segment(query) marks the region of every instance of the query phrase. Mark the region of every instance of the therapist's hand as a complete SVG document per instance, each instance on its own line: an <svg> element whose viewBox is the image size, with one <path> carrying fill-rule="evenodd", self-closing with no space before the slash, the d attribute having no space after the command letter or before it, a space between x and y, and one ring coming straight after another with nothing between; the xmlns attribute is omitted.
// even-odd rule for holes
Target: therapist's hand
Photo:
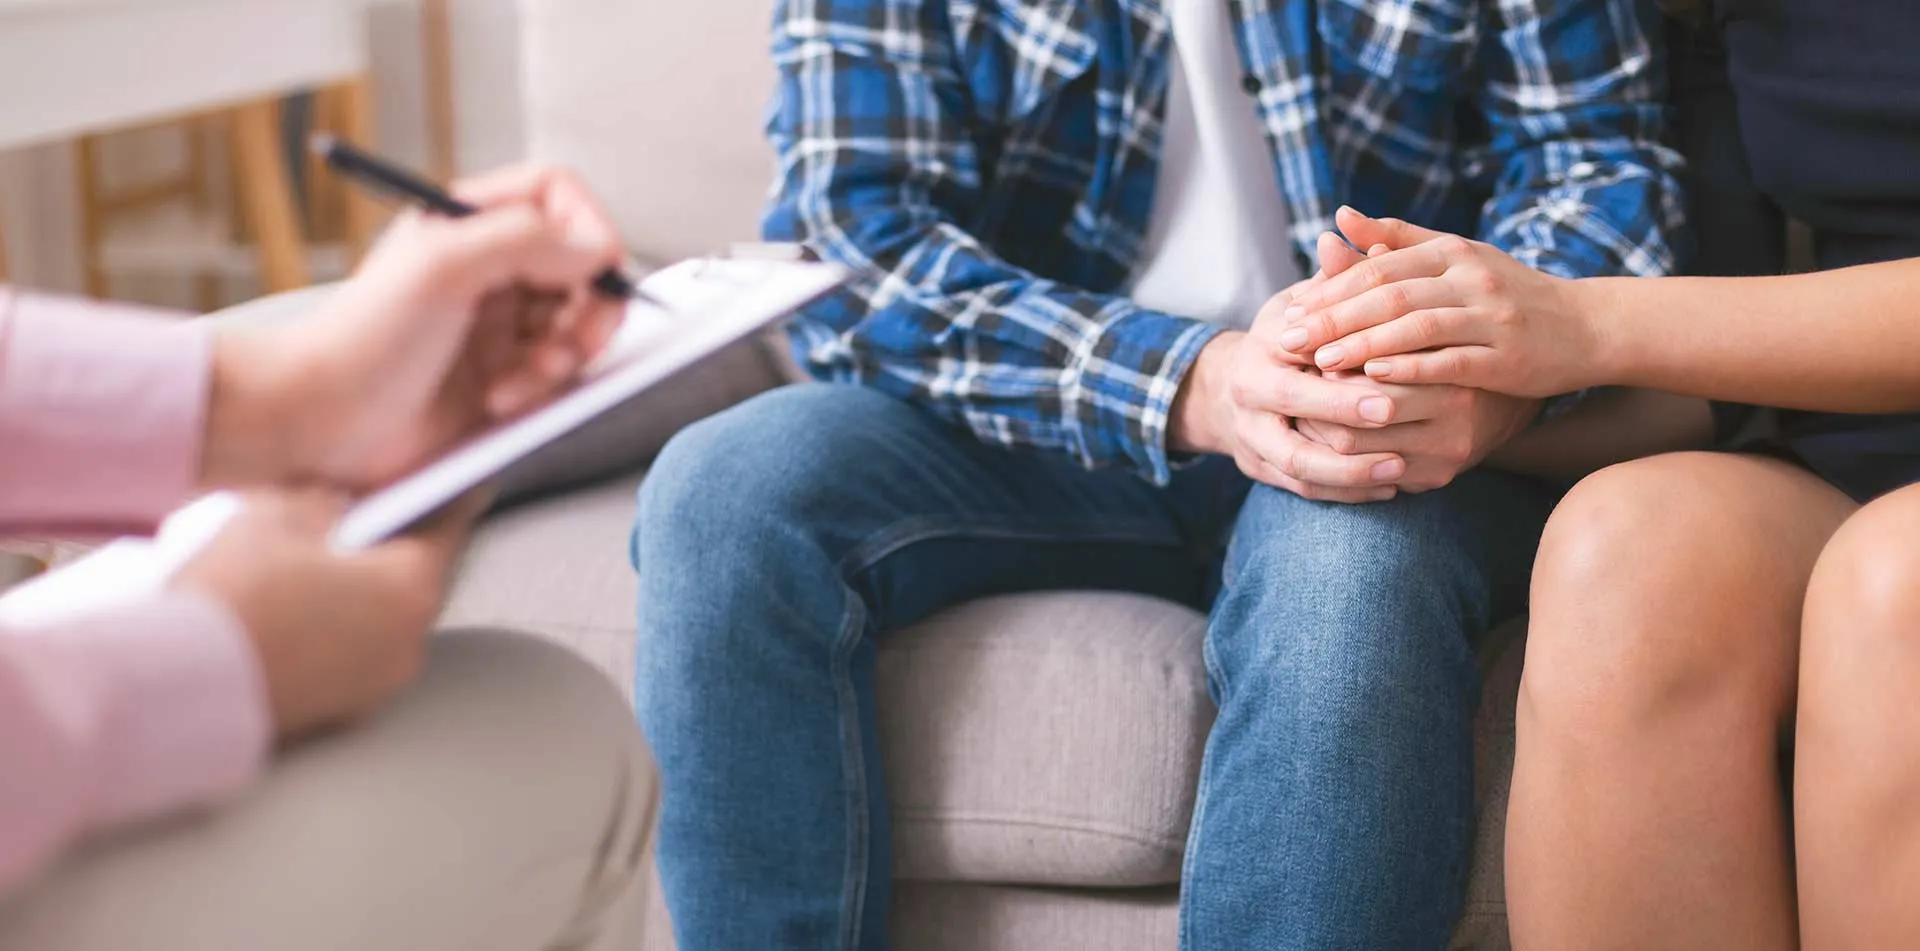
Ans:
<svg viewBox="0 0 1920 951"><path fill-rule="evenodd" d="M610 339L624 313L622 304L591 292L591 278L620 259L618 235L611 221L579 181L560 169L522 166L457 186L455 191L483 212L458 221L408 211L381 237L355 275L312 314L292 325L265 331L224 330L218 334L202 480L207 485L322 483L353 491L370 489L406 473L492 422L523 413L563 390Z"/></svg>
<svg viewBox="0 0 1920 951"><path fill-rule="evenodd" d="M419 531L358 554L342 555L330 550L326 535L344 510L344 499L332 492L272 490L248 494L242 512L174 578L174 587L195 591L224 605L238 619L253 645L278 736L286 740L349 722L372 712L417 677L425 657L427 638L441 606L456 559L485 500L478 496L462 500Z"/></svg>

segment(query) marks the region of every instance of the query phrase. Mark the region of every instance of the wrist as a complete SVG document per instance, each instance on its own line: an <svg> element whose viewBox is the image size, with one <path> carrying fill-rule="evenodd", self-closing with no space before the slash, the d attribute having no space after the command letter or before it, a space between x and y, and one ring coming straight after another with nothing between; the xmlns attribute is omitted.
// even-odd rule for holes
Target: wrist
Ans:
<svg viewBox="0 0 1920 951"><path fill-rule="evenodd" d="M1233 355L1245 333L1237 331L1227 331L1219 334L1205 344L1183 378L1172 406L1168 432L1168 448L1179 453L1210 454L1221 452L1224 445L1218 424L1218 407L1228 391L1228 377Z"/></svg>
<svg viewBox="0 0 1920 951"><path fill-rule="evenodd" d="M1575 391L1610 385L1631 385L1629 379L1637 362L1631 351L1635 336L1625 324L1629 311L1621 302L1631 283L1641 278L1590 278L1568 281L1569 297L1574 316L1584 325L1584 336L1590 343L1590 358L1585 361L1585 371Z"/></svg>
<svg viewBox="0 0 1920 951"><path fill-rule="evenodd" d="M314 402L300 396L309 386L311 373L300 361L292 359L276 333L216 332L201 473L203 487L282 484L297 480L308 468L300 448L309 428L302 416Z"/></svg>

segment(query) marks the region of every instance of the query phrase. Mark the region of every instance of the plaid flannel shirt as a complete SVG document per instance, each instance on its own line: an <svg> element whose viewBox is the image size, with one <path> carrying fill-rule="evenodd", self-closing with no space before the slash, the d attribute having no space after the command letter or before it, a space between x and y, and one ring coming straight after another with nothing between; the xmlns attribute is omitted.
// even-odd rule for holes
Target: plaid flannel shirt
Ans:
<svg viewBox="0 0 1920 951"><path fill-rule="evenodd" d="M790 327L800 361L820 379L861 383L909 400L1006 447L1065 452L1087 467L1126 466L1162 484L1170 475L1165 433L1180 380L1217 327L1136 306L1125 294L1142 253L1158 167L1172 47L1163 0L779 0L772 41L780 81L767 125L780 165L764 230L771 240L796 241L857 274L846 290L807 309ZM1277 182L1292 219L1287 234L1306 274L1314 269L1307 254L1341 203L1492 242L1532 266L1563 276L1666 273L1674 269L1682 217L1677 155L1664 146L1664 57L1650 0L1200 0L1232 3L1247 88L1269 137Z"/></svg>

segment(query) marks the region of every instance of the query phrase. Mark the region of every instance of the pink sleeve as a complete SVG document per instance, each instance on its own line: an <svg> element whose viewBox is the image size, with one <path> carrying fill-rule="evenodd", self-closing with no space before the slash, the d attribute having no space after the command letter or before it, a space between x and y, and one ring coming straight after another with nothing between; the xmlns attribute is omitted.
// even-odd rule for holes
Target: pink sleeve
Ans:
<svg viewBox="0 0 1920 951"><path fill-rule="evenodd" d="M256 657L236 620L224 608L196 594L171 593L141 603L116 608L56 629L0 629L0 771L0 891L18 883L70 842L88 831L151 816L232 793L253 778L269 747L269 718Z"/></svg>
<svg viewBox="0 0 1920 951"><path fill-rule="evenodd" d="M0 287L0 447L0 526L149 525L183 501L197 483L211 363L211 329L204 322L157 319L153 312L122 306L32 296Z"/></svg>

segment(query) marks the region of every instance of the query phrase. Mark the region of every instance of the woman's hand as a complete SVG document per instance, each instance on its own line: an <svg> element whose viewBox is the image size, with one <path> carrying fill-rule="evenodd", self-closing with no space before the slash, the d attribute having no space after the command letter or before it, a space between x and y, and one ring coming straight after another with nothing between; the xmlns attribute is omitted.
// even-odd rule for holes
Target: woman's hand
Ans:
<svg viewBox="0 0 1920 951"><path fill-rule="evenodd" d="M225 331L218 337L203 481L209 484L319 482L351 490L371 489L404 474L494 421L520 414L557 394L605 347L624 315L624 304L593 292L592 277L621 258L616 229L579 181L562 170L524 166L457 186L455 191L483 211L459 220L404 213L373 248L358 272L314 314L294 325L263 332Z"/></svg>
<svg viewBox="0 0 1920 951"><path fill-rule="evenodd" d="M241 623L255 648L276 730L283 740L340 725L373 711L416 677L424 661L427 636L438 614L459 551L482 504L478 497L463 500L416 534L400 537L366 552L344 555L330 549L327 535L344 509L344 499L329 492L277 490L248 494L242 512L174 579L174 586L194 590L225 605Z"/></svg>
<svg viewBox="0 0 1920 951"><path fill-rule="evenodd" d="M1350 236L1399 248L1380 252L1295 297L1278 340L1287 351L1309 358L1324 371L1361 369L1373 380L1403 384L1447 384L1539 399L1598 385L1595 356L1605 344L1578 282L1552 277L1525 266L1491 245L1388 220L1370 219L1343 208L1340 227Z"/></svg>

